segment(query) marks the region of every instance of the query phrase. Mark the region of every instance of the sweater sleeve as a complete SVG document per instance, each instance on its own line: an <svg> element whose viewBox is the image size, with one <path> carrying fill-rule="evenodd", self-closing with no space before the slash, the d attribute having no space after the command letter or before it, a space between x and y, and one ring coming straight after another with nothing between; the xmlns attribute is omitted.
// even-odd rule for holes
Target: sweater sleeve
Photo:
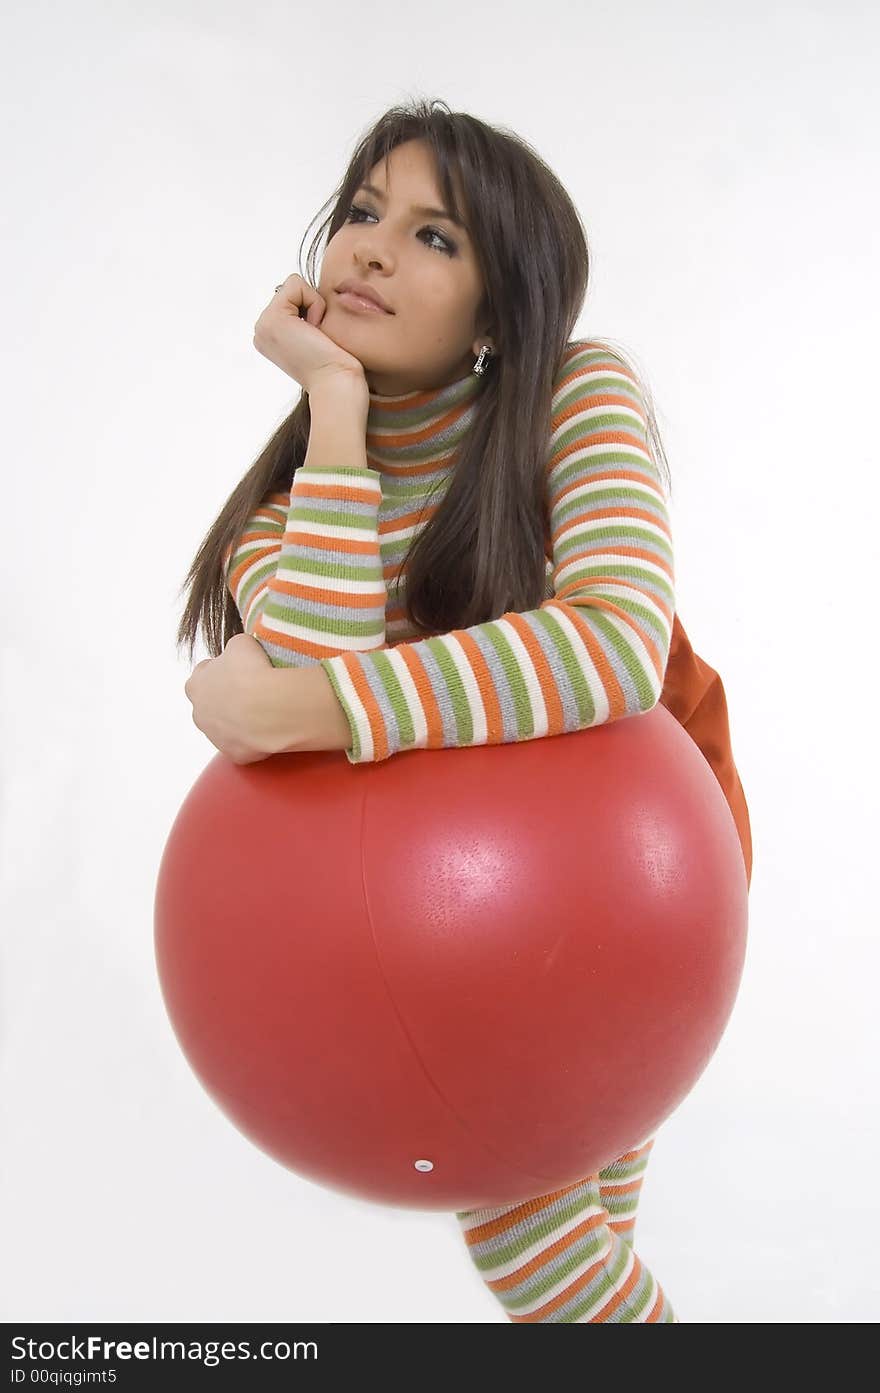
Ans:
<svg viewBox="0 0 880 1393"><path fill-rule="evenodd" d="M327 656L384 647L386 596L378 534L378 516L381 499L381 474L374 470L342 465L332 469L296 469L289 493L269 493L249 519L234 548L226 548L225 577L246 632L258 639L275 667L310 666Z"/></svg>
<svg viewBox="0 0 880 1393"><path fill-rule="evenodd" d="M380 651L342 654L320 660L349 721L353 741L346 754L351 763L375 762L407 749L506 743L568 732L646 712L659 701L668 657L675 606L671 532L662 483L648 444L646 407L637 381L621 361L578 342L563 361L552 392L550 435L545 470L553 567L553 595L537 608Z"/></svg>

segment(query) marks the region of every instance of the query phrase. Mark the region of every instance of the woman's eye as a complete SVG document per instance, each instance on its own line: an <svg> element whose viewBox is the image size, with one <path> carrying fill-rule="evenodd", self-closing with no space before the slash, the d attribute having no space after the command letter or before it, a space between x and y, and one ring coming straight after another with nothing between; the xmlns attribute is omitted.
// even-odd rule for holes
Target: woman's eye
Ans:
<svg viewBox="0 0 880 1393"><path fill-rule="evenodd" d="M455 248L445 235L431 227L420 228L420 233L425 232L432 238L438 238L442 245L432 244L432 248L445 253L450 256L454 254ZM357 205L351 205L346 221L358 222L362 219L355 216L361 214L366 217L373 216L368 210Z"/></svg>

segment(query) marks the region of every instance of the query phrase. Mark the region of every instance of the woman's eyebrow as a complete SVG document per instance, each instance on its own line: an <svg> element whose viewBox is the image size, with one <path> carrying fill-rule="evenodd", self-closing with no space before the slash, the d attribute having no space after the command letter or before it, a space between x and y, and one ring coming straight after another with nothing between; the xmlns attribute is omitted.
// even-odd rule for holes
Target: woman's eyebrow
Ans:
<svg viewBox="0 0 880 1393"><path fill-rule="evenodd" d="M439 217L447 220L465 232L468 231L466 224L444 209L419 205L411 205L411 211L422 216ZM383 201L387 198L385 193L380 189L369 183L362 183L360 189Z"/></svg>

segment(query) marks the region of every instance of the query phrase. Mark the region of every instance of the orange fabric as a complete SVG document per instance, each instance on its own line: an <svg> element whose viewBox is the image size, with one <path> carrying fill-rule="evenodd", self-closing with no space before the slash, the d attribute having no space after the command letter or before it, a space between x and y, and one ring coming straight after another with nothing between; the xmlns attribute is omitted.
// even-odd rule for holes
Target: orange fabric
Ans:
<svg viewBox="0 0 880 1393"><path fill-rule="evenodd" d="M749 814L743 789L732 753L726 697L720 675L695 653L676 612L674 616L671 644L660 701L680 723L697 745L712 768L729 804L741 842L749 888L752 874L752 844Z"/></svg>

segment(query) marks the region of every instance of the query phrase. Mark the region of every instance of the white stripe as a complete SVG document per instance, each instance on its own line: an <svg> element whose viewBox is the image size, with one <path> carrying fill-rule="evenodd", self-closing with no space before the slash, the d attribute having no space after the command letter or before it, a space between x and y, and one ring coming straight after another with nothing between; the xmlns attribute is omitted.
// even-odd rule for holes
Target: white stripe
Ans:
<svg viewBox="0 0 880 1393"><path fill-rule="evenodd" d="M633 586L622 581L618 584L601 583L600 585L592 584L586 595L598 594L603 598L626 598L652 611L663 628L669 631L669 621L656 598L637 589ZM561 604L571 604L583 613L584 606L578 604L578 597L571 598L572 592L569 597L556 601ZM633 623L640 622L633 617Z"/></svg>
<svg viewBox="0 0 880 1393"><path fill-rule="evenodd" d="M607 610L602 610L603 618L614 627L631 650L645 675L657 701L662 690L663 680L658 675L649 651L640 633L616 615Z"/></svg>
<svg viewBox="0 0 880 1393"><path fill-rule="evenodd" d="M245 525L243 532L257 529L264 530L268 528L282 530L286 520L289 508L277 504L273 505L266 504L264 512L252 514Z"/></svg>
<svg viewBox="0 0 880 1393"><path fill-rule="evenodd" d="M638 1318L638 1323L647 1323L649 1317L656 1301L659 1291L659 1287L655 1277L651 1271L643 1267L643 1271L648 1280L648 1294Z"/></svg>
<svg viewBox="0 0 880 1393"><path fill-rule="evenodd" d="M292 639L303 640L310 644L330 648L334 652L341 650L353 652L368 652L382 646L376 641L378 636L349 636L330 631L322 631L288 622L268 615L264 612L262 616L262 627L269 633L282 634Z"/></svg>
<svg viewBox="0 0 880 1393"><path fill-rule="evenodd" d="M626 1281L634 1266L635 1256L626 1244L627 1258L623 1271L615 1284L612 1292L602 1291L596 1301L583 1313L579 1316L576 1323L588 1323L597 1315L601 1313L608 1305L613 1295L617 1294Z"/></svg>
<svg viewBox="0 0 880 1393"><path fill-rule="evenodd" d="M530 699L535 738L545 736L549 728L549 717L543 692L530 655L521 637L510 621L499 618L494 622L508 640L516 658Z"/></svg>
<svg viewBox="0 0 880 1393"><path fill-rule="evenodd" d="M294 472L291 494L291 502L297 494L296 480L304 480L310 484L319 485L329 484L350 489L368 490L374 494L377 500L381 499L381 481L362 470L363 477L355 479L351 474L336 473L328 469L308 469L302 466ZM319 501L304 495L303 500L306 504ZM342 503L346 500L332 500Z"/></svg>
<svg viewBox="0 0 880 1393"><path fill-rule="evenodd" d="M603 1174L601 1180L601 1186L603 1191L630 1186L634 1181L643 1179L643 1172L638 1172L634 1174L624 1174L613 1177L608 1177ZM616 1220L630 1216L617 1211L613 1217ZM639 1192L634 1192L634 1197L632 1203L634 1209L638 1203Z"/></svg>
<svg viewBox="0 0 880 1393"><path fill-rule="evenodd" d="M565 486L565 506L572 500L591 493L608 491L610 487L617 487L625 496L626 504L637 507L641 499L632 495L643 495L646 503L660 502L665 508L666 500L659 487L654 487L646 480L622 480L615 484L606 479L587 479L573 487L570 479ZM549 479L551 485L555 474L568 465L576 456L572 455L554 470ZM553 505L557 506L560 498L554 498Z"/></svg>
<svg viewBox="0 0 880 1393"><path fill-rule="evenodd" d="M604 565L611 571L622 564L662 579L667 585L671 584L669 572L658 563L639 557L625 557L615 552L597 552L588 556L574 557L562 565L556 572L555 581L557 592L569 577L582 568ZM585 575L584 586L595 588L602 586L601 579ZM616 577L616 581L623 585L627 584L626 577Z"/></svg>
<svg viewBox="0 0 880 1393"><path fill-rule="evenodd" d="M577 375L577 380L571 380L560 385L553 394L552 401L554 410L558 410L564 398L577 389L578 382L589 382L590 378L607 377L615 377L632 392L633 388L632 379L619 368L601 366L598 361L591 362L580 355L586 351L593 353L598 350L589 349L573 353L563 365L564 374L568 376L574 371ZM609 353L605 350L606 360Z"/></svg>
<svg viewBox="0 0 880 1393"><path fill-rule="evenodd" d="M419 528L419 524L413 524L390 530L383 531L382 540L383 545L406 541L412 537ZM423 513L421 520L421 525L426 525L430 518L429 514Z"/></svg>
<svg viewBox="0 0 880 1393"><path fill-rule="evenodd" d="M386 648L384 652L402 689L405 702L409 712L415 733L414 748L426 748L428 736L427 718L417 689L411 673L404 660L396 650ZM385 697L391 705L390 694ZM383 682L380 674L379 681Z"/></svg>
<svg viewBox="0 0 880 1393"><path fill-rule="evenodd" d="M518 1305L510 1312L518 1317L535 1313L564 1292L583 1275L598 1264L605 1264L615 1245L614 1235L610 1230L606 1230L608 1237L604 1249L586 1258L574 1268L568 1271L555 1283L526 1305ZM608 1291L603 1291L588 1311L588 1316L597 1313L609 1300ZM583 1290L569 1296L564 1304L583 1299ZM543 1240L542 1247L548 1246L552 1239L548 1237ZM503 1303L505 1293L495 1293ZM588 1317L581 1316L578 1320L583 1320Z"/></svg>
<svg viewBox="0 0 880 1393"><path fill-rule="evenodd" d="M576 1214L568 1216L554 1227L552 1239L543 1235L521 1253L490 1268L481 1267L480 1271L485 1280L495 1280L511 1275L544 1250L549 1243L569 1233L588 1219L602 1213L604 1209L600 1202L587 1205ZM508 1216L525 1201L492 1208L479 1208L467 1218L459 1220L462 1230L466 1232ZM498 1236L489 1242L505 1241L503 1237Z"/></svg>
<svg viewBox="0 0 880 1393"><path fill-rule="evenodd" d="M252 635L253 631L262 609L262 604L268 596L268 588L264 583L255 593L251 600L243 617L243 624L246 632Z"/></svg>
<svg viewBox="0 0 880 1393"><path fill-rule="evenodd" d="M331 658L329 661L354 718L360 742L361 752L357 762L368 762L374 759L374 745L372 732L367 714L353 684L343 661L339 658Z"/></svg>
<svg viewBox="0 0 880 1393"><path fill-rule="evenodd" d="M361 534L365 537L376 538L376 523L355 515L349 525L332 525L310 520L291 520L291 524L284 533L283 544L286 548L292 545L302 545L301 534L306 533L334 540L344 539L351 540Z"/></svg>
<svg viewBox="0 0 880 1393"><path fill-rule="evenodd" d="M568 637L592 698L595 709L595 718L593 724L600 724L608 720L610 708L607 692L582 638L564 609L565 601L547 600L544 607L552 612L554 618Z"/></svg>
<svg viewBox="0 0 880 1393"><path fill-rule="evenodd" d="M262 556L255 556L247 568L238 576L238 596L242 592L250 579L264 566L268 563L273 552L276 556L281 549L281 543L278 542L268 548L264 542ZM248 552L243 549L233 559L235 567L241 566L242 561ZM253 547L248 547L248 550L253 550ZM234 570L232 565L229 570Z"/></svg>
<svg viewBox="0 0 880 1393"><path fill-rule="evenodd" d="M594 406L584 403L578 410L566 417L550 435L550 456L552 457L556 443L562 435L571 432L576 426L588 423L598 417L607 416L609 412L631 418L632 426L636 433L645 431L644 419L636 408L625 404L616 404L600 403ZM646 459L651 459L650 453L641 446L621 441L605 441L587 448L590 453L609 451L634 451L645 454ZM565 459L566 465L578 457L579 451L575 451Z"/></svg>
<svg viewBox="0 0 880 1393"><path fill-rule="evenodd" d="M350 580L346 577L321 577L312 573L300 571L293 566L285 566L283 559L279 563L274 579L282 578L286 582L293 582L328 595L363 594L375 595L377 607L384 606L387 596L386 591L381 581L359 580ZM292 597L283 597L289 601Z"/></svg>
<svg viewBox="0 0 880 1393"><path fill-rule="evenodd" d="M619 514L608 516L571 517L558 526L552 526L553 540L554 546L558 546L563 539L569 539L572 534L598 532L613 527L629 528L632 534L637 528L640 533L644 531L650 532L662 545L669 547L670 543L669 533L656 522L648 520L637 519L619 512ZM617 539L617 545L630 545L629 539L621 540ZM643 540L639 535L638 544ZM608 545L616 544L609 540Z"/></svg>
<svg viewBox="0 0 880 1393"><path fill-rule="evenodd" d="M458 638L451 634L439 636L459 675L464 688L472 720L474 744L486 744L488 737L488 722L485 707L477 678L469 659L466 655Z"/></svg>

